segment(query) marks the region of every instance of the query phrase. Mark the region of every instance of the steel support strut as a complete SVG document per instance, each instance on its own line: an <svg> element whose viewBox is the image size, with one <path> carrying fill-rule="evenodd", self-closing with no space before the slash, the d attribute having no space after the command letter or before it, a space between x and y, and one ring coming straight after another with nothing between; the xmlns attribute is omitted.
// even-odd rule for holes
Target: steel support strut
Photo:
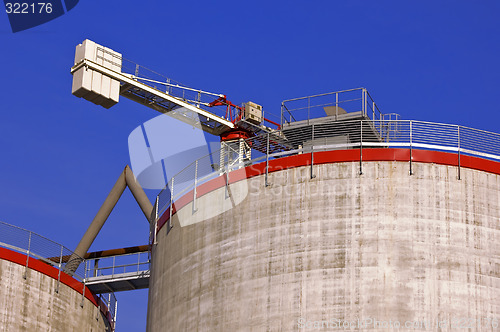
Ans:
<svg viewBox="0 0 500 332"><path fill-rule="evenodd" d="M314 166L314 123L312 126L312 138L311 153L311 157L310 174L310 179L316 178L315 177L313 170Z"/></svg>
<svg viewBox="0 0 500 332"><path fill-rule="evenodd" d="M458 180L461 180L461 160L460 135L460 126L457 126L458 149Z"/></svg>
<svg viewBox="0 0 500 332"><path fill-rule="evenodd" d="M362 175L363 173L362 167L363 151L363 121L361 121L360 124L360 150L359 148L360 152L359 171L359 175Z"/></svg>
<svg viewBox="0 0 500 332"><path fill-rule="evenodd" d="M409 132L410 150L410 159L409 164L410 166L409 175L413 175L413 166L412 162L413 156L412 137L413 135L412 130L413 130L412 126L412 122L410 119L409 126Z"/></svg>
<svg viewBox="0 0 500 332"><path fill-rule="evenodd" d="M128 186L133 195L147 219L149 222L153 208L151 203L137 181L129 166L127 165L121 174L113 187L85 233L74 252L71 256L65 268L65 272L72 274L76 271L99 232L126 188Z"/></svg>

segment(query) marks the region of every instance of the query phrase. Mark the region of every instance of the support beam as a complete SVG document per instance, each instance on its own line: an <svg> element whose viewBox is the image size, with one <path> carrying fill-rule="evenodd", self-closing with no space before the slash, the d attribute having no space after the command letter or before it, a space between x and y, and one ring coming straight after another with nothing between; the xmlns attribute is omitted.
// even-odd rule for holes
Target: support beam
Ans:
<svg viewBox="0 0 500 332"><path fill-rule="evenodd" d="M71 274L75 272L85 256L107 219L128 185L134 197L139 205L149 223L149 221L153 208L151 203L137 181L129 166L127 165L121 174L94 218L66 265L65 272Z"/></svg>
<svg viewBox="0 0 500 332"><path fill-rule="evenodd" d="M100 251L91 252L86 254L83 258L86 259L96 259L122 255L133 254L138 253L149 252L149 245L140 245L138 246L128 247L115 249L111 249ZM61 261L61 263L67 263L71 256L69 255L62 256L52 257L46 258L49 260L57 264Z"/></svg>
<svg viewBox="0 0 500 332"><path fill-rule="evenodd" d="M143 213L148 221L149 223L153 207L151 203L140 185L137 180L129 166L127 165L124 171L126 184L130 190L135 199L139 205Z"/></svg>

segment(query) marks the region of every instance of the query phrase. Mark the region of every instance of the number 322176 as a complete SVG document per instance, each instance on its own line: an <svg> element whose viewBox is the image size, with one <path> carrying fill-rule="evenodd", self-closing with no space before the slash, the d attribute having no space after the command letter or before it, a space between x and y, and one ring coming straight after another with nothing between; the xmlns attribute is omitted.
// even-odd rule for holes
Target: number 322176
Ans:
<svg viewBox="0 0 500 332"><path fill-rule="evenodd" d="M40 14L44 13L48 14L52 13L52 3L30 3L32 4L24 3L5 3L6 9L6 14L25 14L36 13Z"/></svg>

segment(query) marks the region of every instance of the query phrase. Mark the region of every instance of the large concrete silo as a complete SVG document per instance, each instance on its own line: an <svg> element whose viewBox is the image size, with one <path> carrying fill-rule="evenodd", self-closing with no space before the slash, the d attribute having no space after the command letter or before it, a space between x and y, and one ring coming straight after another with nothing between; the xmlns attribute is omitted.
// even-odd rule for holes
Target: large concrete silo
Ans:
<svg viewBox="0 0 500 332"><path fill-rule="evenodd" d="M463 127L414 121L394 121L373 116L365 104L359 114L335 110L334 114L283 125L279 134L262 138L267 144L267 150L281 138L289 142L280 155L270 154L251 164L241 165L231 172L221 171L209 181L196 180L174 199L174 209L158 203L157 231L153 246L148 314L148 331L291 331L314 330L430 330L455 331L463 328L480 331L498 331L500 314L500 165L499 135ZM174 184L169 190L179 193Z"/></svg>

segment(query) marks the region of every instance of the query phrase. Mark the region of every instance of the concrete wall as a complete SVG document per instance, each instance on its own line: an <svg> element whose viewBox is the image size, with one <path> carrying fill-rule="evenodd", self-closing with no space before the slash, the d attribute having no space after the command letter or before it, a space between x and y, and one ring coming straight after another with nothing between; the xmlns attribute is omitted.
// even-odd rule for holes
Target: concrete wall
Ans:
<svg viewBox="0 0 500 332"><path fill-rule="evenodd" d="M63 332L72 331L93 332L107 331L106 322L99 309L86 298L83 302L83 309L80 305L82 301L82 295L73 289L62 283L59 284L59 293L56 294L57 280L31 269L27 269L26 279L23 278L25 270L24 266L5 260L0 260L0 331L30 331L58 331Z"/></svg>
<svg viewBox="0 0 500 332"><path fill-rule="evenodd" d="M167 236L165 226L158 233L158 245L154 248L148 314L148 331L305 331L324 326L318 330L335 330L335 324L354 321L354 330L389 331L391 325L401 324L401 330L454 331L473 326L475 331L499 331L492 319L500 319L500 175L462 168L459 181L456 167L414 162L414 175L409 175L408 162L365 162L360 176L358 162L315 165L316 178L310 179L310 167L299 167L269 174L270 186L265 187L263 175L248 180L248 195L240 204L218 216L184 227L179 226L178 217L187 218L193 213L191 204L182 208L173 218L174 227ZM198 199L199 206L223 205L226 199L225 189L221 188ZM356 324L358 318L367 325L359 328ZM408 322L413 327L407 330L403 325Z"/></svg>

